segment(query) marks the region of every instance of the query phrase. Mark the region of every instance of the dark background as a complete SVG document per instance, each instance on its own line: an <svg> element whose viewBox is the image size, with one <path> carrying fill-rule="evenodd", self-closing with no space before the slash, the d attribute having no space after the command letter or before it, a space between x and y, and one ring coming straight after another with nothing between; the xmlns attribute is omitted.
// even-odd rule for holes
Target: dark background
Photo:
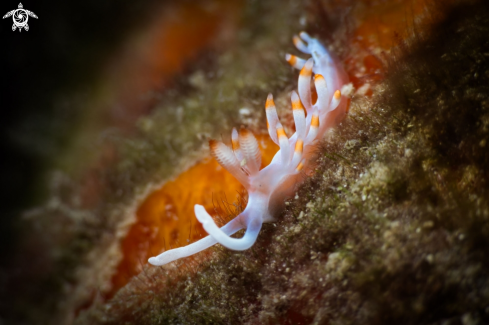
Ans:
<svg viewBox="0 0 489 325"><path fill-rule="evenodd" d="M0 127L0 245L1 249L0 266L5 266L13 255L22 225L21 212L40 204L46 196L45 174L52 168L52 159L63 150L69 132L77 122L78 111L76 107L62 108L54 103L66 94L96 79L103 65L121 42L128 31L147 19L157 2L153 0L134 1L122 0L99 0L65 1L55 0L51 1L22 1L23 7L35 13L39 19L28 17L29 31L12 31L12 17L0 20L0 106L1 110ZM1 1L0 16L18 7L18 0Z"/></svg>

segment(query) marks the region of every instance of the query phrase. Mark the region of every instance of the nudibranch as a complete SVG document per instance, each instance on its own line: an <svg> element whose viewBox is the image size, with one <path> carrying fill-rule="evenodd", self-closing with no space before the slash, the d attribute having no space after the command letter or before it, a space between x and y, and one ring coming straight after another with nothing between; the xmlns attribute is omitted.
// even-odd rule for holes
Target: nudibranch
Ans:
<svg viewBox="0 0 489 325"><path fill-rule="evenodd" d="M347 100L340 90L349 80L341 65L323 46L319 41L303 32L293 38L295 46L303 53L313 55L307 61L287 53L286 59L292 66L300 70L298 82L298 93L292 91L291 100L296 132L288 139L278 117L272 94L268 95L266 102L266 112L268 131L271 138L280 148L268 166L260 170L261 156L257 141L252 133L244 128L232 130L232 148L219 141L210 140L211 155L244 186L248 193L248 202L246 208L237 216L221 228L217 226L212 218L201 205L195 205L194 210L197 218L209 236L187 246L169 250L147 260L152 265L162 265L195 254L217 243L230 249L239 251L248 249L255 243L263 223L275 221L274 216L283 203L286 197L292 194L299 180L300 172L307 165L316 141L324 135L325 131L338 123L346 114ZM312 103L311 86L312 75L318 99ZM231 235L242 229L246 229L242 238L233 238Z"/></svg>

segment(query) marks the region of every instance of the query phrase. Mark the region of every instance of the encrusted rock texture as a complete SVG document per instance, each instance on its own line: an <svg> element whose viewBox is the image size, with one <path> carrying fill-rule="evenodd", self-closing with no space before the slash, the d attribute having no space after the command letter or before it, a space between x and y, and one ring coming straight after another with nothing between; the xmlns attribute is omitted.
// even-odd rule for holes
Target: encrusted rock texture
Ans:
<svg viewBox="0 0 489 325"><path fill-rule="evenodd" d="M411 37L399 42L386 63L386 78L376 86L372 97L353 99L348 116L317 149L317 165L297 191L297 195L286 202L286 209L277 222L265 226L256 245L246 252L233 252L217 247L215 256L203 264L181 261L170 267L148 268L109 302L80 316L78 324L137 322L143 324L220 324L486 324L489 320L489 215L488 170L489 156L486 146L489 133L489 6L481 2L462 2L429 9L425 21L413 28Z"/></svg>
<svg viewBox="0 0 489 325"><path fill-rule="evenodd" d="M95 299L91 307L78 311L72 317L75 324L449 324L489 324L489 142L489 3L482 1L448 1L428 6L422 21L413 23L406 38L399 38L395 48L383 58L383 80L372 84L373 96L353 96L348 115L342 123L328 133L317 149L314 169L307 172L294 197L287 200L284 211L273 224L265 224L255 245L245 252L232 252L217 245L207 254L178 261L162 267L147 266L110 300ZM184 97L181 93L160 104L184 108L185 133L167 121L177 119L179 110L159 110L140 122L142 136L127 143L127 157L112 174L112 190L121 189L121 193L111 197L105 211L131 201L153 176L163 180L171 173L161 160L184 161L184 151L199 150L203 142L189 136L199 132L215 136L237 124L247 124L256 132L265 129L257 124L264 117L262 103L269 91L279 94L278 106L286 107L287 93L295 87L296 73L285 69L272 54L277 49L288 49L290 37L301 25L294 23L287 27L278 18L300 20L302 11L312 10L288 2L280 15L264 4L251 9L247 19L259 19L241 38L242 46L251 52L232 51L221 55L216 66L230 68L208 83L198 83L199 75L192 80L198 89ZM109 247L99 232L116 232L118 219L108 218L74 234L90 248L74 246L85 254L98 245ZM253 110L248 124L232 112L244 99ZM309 28L321 36L332 29L321 28L321 20L308 19ZM343 60L348 55L347 42L341 39L334 44ZM72 261L67 270L74 271L82 262ZM347 35L346 26L336 31L337 35ZM66 247L61 256L71 256ZM223 124L222 129L214 130L216 124ZM342 23L349 26L345 14Z"/></svg>

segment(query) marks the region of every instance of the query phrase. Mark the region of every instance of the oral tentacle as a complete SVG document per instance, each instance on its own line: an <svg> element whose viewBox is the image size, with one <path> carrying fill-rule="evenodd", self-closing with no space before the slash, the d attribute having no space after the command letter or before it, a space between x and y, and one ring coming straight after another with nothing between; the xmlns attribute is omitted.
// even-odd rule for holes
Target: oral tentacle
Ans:
<svg viewBox="0 0 489 325"><path fill-rule="evenodd" d="M299 36L294 36L293 38L293 42L297 49L302 52L307 54L311 54L311 52L308 47L301 39Z"/></svg>
<svg viewBox="0 0 489 325"><path fill-rule="evenodd" d="M303 31L299 33L300 38L301 38L308 43L308 46L313 40L314 39L305 32Z"/></svg>
<svg viewBox="0 0 489 325"><path fill-rule="evenodd" d="M293 67L296 69L301 70L306 62L307 61L294 55L290 54L287 53L285 56L286 61Z"/></svg>

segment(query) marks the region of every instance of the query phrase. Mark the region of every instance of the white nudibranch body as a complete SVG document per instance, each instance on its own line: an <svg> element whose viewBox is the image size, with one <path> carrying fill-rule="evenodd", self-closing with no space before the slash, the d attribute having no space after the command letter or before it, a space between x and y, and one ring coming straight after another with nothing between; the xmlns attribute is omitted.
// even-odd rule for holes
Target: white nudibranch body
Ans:
<svg viewBox="0 0 489 325"><path fill-rule="evenodd" d="M341 66L317 40L303 32L294 38L294 44L302 52L313 55L308 61L286 54L286 60L294 67L301 70L298 83L298 94L294 91L291 96L296 131L289 139L279 121L273 100L273 96L269 93L266 103L266 115L270 137L280 148L268 166L260 170L261 156L257 141L251 132L244 128L232 131L232 149L223 143L210 140L211 155L242 184L248 192L248 202L244 211L220 229L202 205L195 205L194 210L197 218L210 235L187 246L169 250L157 256L149 258L148 262L154 265L163 265L175 260L195 254L217 243L233 250L246 250L254 244L260 231L262 223L275 221L274 215L284 202L285 198L293 192L298 181L299 172L308 163L307 159L313 149L315 141L323 136L326 130L335 125L343 118L346 112L347 100L340 92L341 87L348 82L348 77ZM318 97L316 103L312 103L310 82L314 73L315 86ZM247 229L242 239L229 237L241 229Z"/></svg>

